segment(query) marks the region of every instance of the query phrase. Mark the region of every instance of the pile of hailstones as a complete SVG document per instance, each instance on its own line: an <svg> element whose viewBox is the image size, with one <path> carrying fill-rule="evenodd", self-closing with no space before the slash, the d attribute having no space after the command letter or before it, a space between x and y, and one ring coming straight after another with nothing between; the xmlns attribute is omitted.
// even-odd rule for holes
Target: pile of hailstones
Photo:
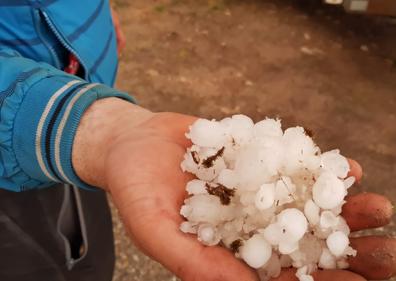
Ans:
<svg viewBox="0 0 396 281"><path fill-rule="evenodd" d="M292 266L298 269L296 274L300 281L313 281L311 273L319 268L325 269L348 268L347 257L356 255L356 251L349 246L349 237L350 230L344 219L340 214L348 188L353 185L355 178L347 176L349 169L348 160L335 150L322 153L312 140L308 131L301 127L292 127L282 131L280 120L266 119L255 124L248 116L237 115L219 121L200 119L193 124L186 135L194 144L188 148L181 166L183 170L194 174L198 178L188 182L186 188L189 195L181 209L181 213L187 220L179 226L183 232L196 234L199 241L206 245L211 246L219 244L233 251L237 257L242 259L251 267L257 269L261 280L268 280L279 275L282 268Z"/></svg>

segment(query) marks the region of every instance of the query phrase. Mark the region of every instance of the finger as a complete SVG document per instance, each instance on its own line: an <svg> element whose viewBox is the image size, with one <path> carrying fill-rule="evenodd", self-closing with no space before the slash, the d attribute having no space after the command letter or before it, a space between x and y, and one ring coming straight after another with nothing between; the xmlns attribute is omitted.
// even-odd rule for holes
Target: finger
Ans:
<svg viewBox="0 0 396 281"><path fill-rule="evenodd" d="M362 281L366 280L363 277L351 272L342 270L319 270L315 272L312 275L315 281ZM270 280L273 281L298 281L298 279L295 275L296 270L294 269L285 269L287 270L282 270L282 272L280 276Z"/></svg>
<svg viewBox="0 0 396 281"><path fill-rule="evenodd" d="M388 279L396 275L396 239L387 237L375 236L369 236L367 237L351 238L351 246L357 250L357 256L349 259L350 268L349 269L369 279L377 280L382 279Z"/></svg>
<svg viewBox="0 0 396 281"><path fill-rule="evenodd" d="M350 166L350 170L348 174L348 176L353 176L355 177L357 182L360 182L361 179L363 174L362 168L360 164L356 161L348 158L348 161Z"/></svg>
<svg viewBox="0 0 396 281"><path fill-rule="evenodd" d="M347 223L352 231L378 227L386 225L390 223L393 213L393 207L390 201L384 196L373 193L362 193L355 195L346 197L347 203L344 204L342 211L342 216L346 219Z"/></svg>

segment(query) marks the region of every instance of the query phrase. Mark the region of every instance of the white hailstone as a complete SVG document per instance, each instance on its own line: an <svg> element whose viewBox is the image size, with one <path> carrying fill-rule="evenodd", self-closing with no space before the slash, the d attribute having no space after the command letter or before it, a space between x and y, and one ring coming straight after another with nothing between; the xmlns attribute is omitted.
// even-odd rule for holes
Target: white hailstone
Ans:
<svg viewBox="0 0 396 281"><path fill-rule="evenodd" d="M320 207L324 209L330 209L334 208L342 203L346 194L346 190L343 182L339 179L333 174L329 172L323 172L319 177L314 184L312 189L313 197L314 202Z"/></svg>
<svg viewBox="0 0 396 281"><path fill-rule="evenodd" d="M293 194L294 194L296 190L296 186L295 186L290 178L291 177L283 176L276 182L275 193L275 198L276 206L281 206L283 205L294 201L294 197Z"/></svg>
<svg viewBox="0 0 396 281"><path fill-rule="evenodd" d="M261 234L254 235L248 240L244 242L239 251L242 259L250 266L254 268L260 268L271 258L272 250L270 245Z"/></svg>
<svg viewBox="0 0 396 281"><path fill-rule="evenodd" d="M277 224L280 226L282 239L287 243L296 242L302 238L306 232L308 227L308 223L306 218L303 213L299 210L294 208L288 208L279 213L277 217Z"/></svg>
<svg viewBox="0 0 396 281"><path fill-rule="evenodd" d="M317 225L320 219L319 213L320 215L320 209L310 198L305 204L304 209L304 213L308 220L311 225Z"/></svg>
<svg viewBox="0 0 396 281"><path fill-rule="evenodd" d="M217 245L220 241L221 240L216 230L212 225L208 224L203 224L198 227L197 236L198 236L198 240L204 244L205 245L210 246Z"/></svg>
<svg viewBox="0 0 396 281"><path fill-rule="evenodd" d="M344 185L346 189L348 189L355 183L356 179L354 176L351 176L347 178L344 181Z"/></svg>
<svg viewBox="0 0 396 281"><path fill-rule="evenodd" d="M220 172L217 179L217 182L226 187L232 189L238 186L238 180L236 175L234 171L229 169L224 169L220 171Z"/></svg>
<svg viewBox="0 0 396 281"><path fill-rule="evenodd" d="M206 187L206 182L201 180L196 179L192 179L194 180L189 181L186 186L186 191L187 189L188 194L192 195L203 194L207 194Z"/></svg>
<svg viewBox="0 0 396 281"><path fill-rule="evenodd" d="M336 257L326 248L325 247L322 251L322 253L319 260L319 267L323 269L336 269L337 265L336 264Z"/></svg>
<svg viewBox="0 0 396 281"><path fill-rule="evenodd" d="M328 228L334 228L338 225L339 221L338 223L339 218L332 212L330 211L323 211L320 216L320 221L319 223L320 227L325 229Z"/></svg>
<svg viewBox="0 0 396 281"><path fill-rule="evenodd" d="M180 226L180 230L185 233L197 234L195 233L197 233L197 229L196 225L187 221L183 222L182 222Z"/></svg>
<svg viewBox="0 0 396 281"><path fill-rule="evenodd" d="M271 183L273 184L265 184L261 185L261 186L255 197L255 205L257 209L262 210L267 209L273 206L275 198L275 184Z"/></svg>
<svg viewBox="0 0 396 281"><path fill-rule="evenodd" d="M283 135L283 132L281 126L281 122L278 118L277 120L273 119L266 118L266 119L256 123L253 128L255 138L256 137L261 138L270 136L271 137L279 137Z"/></svg>
<svg viewBox="0 0 396 281"><path fill-rule="evenodd" d="M204 147L221 148L224 142L226 142L228 137L227 133L224 128L219 122L203 119L199 119L190 126L190 132L186 136L195 144Z"/></svg>
<svg viewBox="0 0 396 281"><path fill-rule="evenodd" d="M231 136L234 142L239 145L243 145L248 143L251 139L253 136L253 128L254 124L252 120L248 117L243 115L233 115L230 121L231 128Z"/></svg>
<svg viewBox="0 0 396 281"><path fill-rule="evenodd" d="M330 251L334 256L338 257L343 255L349 244L349 239L345 234L344 232L340 231L336 231L329 235L326 241L327 246Z"/></svg>
<svg viewBox="0 0 396 281"><path fill-rule="evenodd" d="M321 155L322 166L323 168L324 169L333 173L338 177L341 178L346 178L347 175L350 170L350 167L347 159L343 156L339 154L339 150L331 150L333 151L326 152Z"/></svg>

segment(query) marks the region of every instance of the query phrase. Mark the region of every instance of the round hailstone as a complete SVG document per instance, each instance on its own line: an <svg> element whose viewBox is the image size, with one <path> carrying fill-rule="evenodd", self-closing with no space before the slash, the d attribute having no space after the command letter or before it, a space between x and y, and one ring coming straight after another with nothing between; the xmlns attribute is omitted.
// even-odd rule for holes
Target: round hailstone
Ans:
<svg viewBox="0 0 396 281"><path fill-rule="evenodd" d="M277 219L277 224L280 226L281 230L282 241L286 243L290 243L295 242L299 240L303 237L306 232L308 227L308 223L306 218L303 213L299 210L294 208L290 208L284 210L278 214Z"/></svg>
<svg viewBox="0 0 396 281"><path fill-rule="evenodd" d="M323 168L324 169L333 173L338 177L341 178L346 178L347 175L350 170L350 168L349 164L347 160L344 156L340 155L338 150L331 150L333 151L326 152L321 155L322 166Z"/></svg>
<svg viewBox="0 0 396 281"><path fill-rule="evenodd" d="M324 209L331 209L336 207L342 203L346 194L346 190L343 182L339 179L333 174L329 172L323 172L319 177L313 186L312 192L313 194L313 199L316 204L320 207Z"/></svg>
<svg viewBox="0 0 396 281"><path fill-rule="evenodd" d="M187 189L188 194L192 195L203 194L207 194L206 187L206 183L207 182L196 179L192 179L194 180L189 181L186 186L186 191Z"/></svg>
<svg viewBox="0 0 396 281"><path fill-rule="evenodd" d="M310 198L305 204L304 209L304 213L308 220L311 225L315 225L319 222L320 218L319 213L320 213L320 209Z"/></svg>
<svg viewBox="0 0 396 281"><path fill-rule="evenodd" d="M266 119L256 123L253 128L254 133L255 137L261 138L270 136L271 137L279 137L283 135L283 132L281 126L281 122L278 118L277 120L273 119L266 118Z"/></svg>
<svg viewBox="0 0 396 281"><path fill-rule="evenodd" d="M330 249L324 248L323 249L323 250L319 260L319 267L323 269L336 269L337 265L336 264L336 259L329 250Z"/></svg>
<svg viewBox="0 0 396 281"><path fill-rule="evenodd" d="M203 147L221 148L226 141L228 137L225 130L223 126L221 126L219 122L207 120L208 119L199 119L191 125L189 133L186 136L191 139L192 142L197 145Z"/></svg>
<svg viewBox="0 0 396 281"><path fill-rule="evenodd" d="M208 224L203 224L198 227L197 236L198 234L198 240L204 244L204 245L211 246L217 245L220 241L220 239L216 232L216 230L212 225Z"/></svg>
<svg viewBox="0 0 396 281"><path fill-rule="evenodd" d="M264 238L261 234L257 234L252 236L249 240L245 241L239 252L243 260L250 266L257 269L265 265L270 258L272 253L272 249L270 245Z"/></svg>
<svg viewBox="0 0 396 281"><path fill-rule="evenodd" d="M327 246L332 254L337 257L342 256L347 248L349 244L349 239L345 234L344 232L340 231L336 231L329 235L329 236L326 241Z"/></svg>
<svg viewBox="0 0 396 281"><path fill-rule="evenodd" d="M273 184L263 184L260 188L255 197L255 205L257 209L262 210L267 209L273 206L275 198L275 185Z"/></svg>

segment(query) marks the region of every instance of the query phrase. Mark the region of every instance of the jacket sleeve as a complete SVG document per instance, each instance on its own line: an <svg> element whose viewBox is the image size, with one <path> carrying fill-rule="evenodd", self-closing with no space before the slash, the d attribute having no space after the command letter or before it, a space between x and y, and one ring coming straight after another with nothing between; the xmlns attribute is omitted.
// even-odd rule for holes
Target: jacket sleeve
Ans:
<svg viewBox="0 0 396 281"><path fill-rule="evenodd" d="M20 191L52 185L55 181L73 184L83 188L92 188L79 179L72 167L71 156L73 140L80 120L85 110L96 100L108 97L118 97L134 103L133 98L128 95L101 84L91 84L77 77L67 74L44 63L40 63L21 57L16 51L0 49L0 188L15 191Z"/></svg>

